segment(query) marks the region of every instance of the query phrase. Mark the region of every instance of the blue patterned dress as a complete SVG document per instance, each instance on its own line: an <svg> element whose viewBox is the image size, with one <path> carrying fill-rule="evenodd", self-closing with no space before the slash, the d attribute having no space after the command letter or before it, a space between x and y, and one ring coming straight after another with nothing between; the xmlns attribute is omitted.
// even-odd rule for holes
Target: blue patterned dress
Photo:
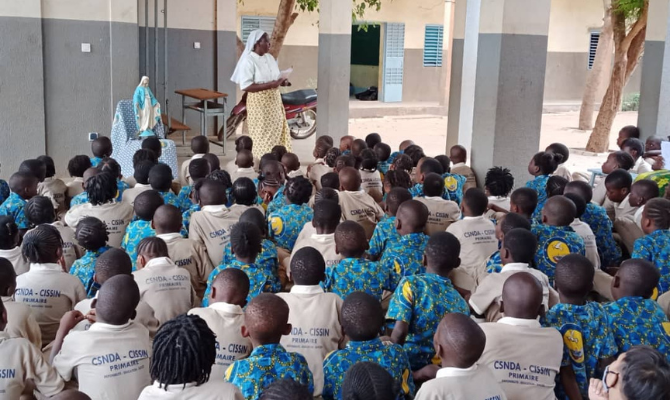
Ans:
<svg viewBox="0 0 670 400"><path fill-rule="evenodd" d="M538 248L535 258L535 267L546 275L549 279L551 284L553 284L555 273L555 267L559 260L569 254L580 254L585 256L585 244L583 239L570 227L562 227L546 225L533 225L531 230L538 237Z"/></svg>
<svg viewBox="0 0 670 400"><path fill-rule="evenodd" d="M402 277L425 273L425 268L423 264L423 254L428 242L429 237L422 233L413 233L407 235L401 236L399 240L393 243L388 243L387 248L381 258L380 263L383 271L387 272L387 280L384 286L384 290L395 291Z"/></svg>
<svg viewBox="0 0 670 400"><path fill-rule="evenodd" d="M601 260L601 265L606 266L617 264L621 261L622 253L613 236L613 229L612 222L608 216L605 208L593 203L588 203L584 214L579 218L584 222L588 224L596 237L596 244Z"/></svg>
<svg viewBox="0 0 670 400"><path fill-rule="evenodd" d="M244 271L250 281L250 289L247 298L248 303L255 297L262 293L278 293L281 289L281 284L277 276L270 274L264 268L254 264L247 264L236 259L232 261L218 266L210 273L207 282L207 287L203 297L203 307L208 307L213 282L218 274L225 269L230 268L235 268Z"/></svg>
<svg viewBox="0 0 670 400"><path fill-rule="evenodd" d="M84 256L74 262L69 272L72 275L76 276L81 282L86 290L87 298L94 298L100 287L97 283L94 282L93 278L95 274L95 263L97 259L101 254L110 249L111 248L106 246L94 251L87 250Z"/></svg>
<svg viewBox="0 0 670 400"><path fill-rule="evenodd" d="M151 227L151 221L138 220L130 223L126 230L121 246L129 255L133 264L133 270L136 270L137 254L137 247L143 238L156 236L155 232Z"/></svg>
<svg viewBox="0 0 670 400"><path fill-rule="evenodd" d="M387 274L381 267L379 263L363 259L351 258L344 258L326 271L326 280L323 285L325 291L337 294L343 299L353 292L359 291L367 293L382 301L383 287Z"/></svg>
<svg viewBox="0 0 670 400"><path fill-rule="evenodd" d="M292 251L299 234L305 224L311 221L313 217L313 210L306 204L300 205L288 204L271 213L268 206L268 230L270 238L274 240L277 246L287 250Z"/></svg>
<svg viewBox="0 0 670 400"><path fill-rule="evenodd" d="M657 230L636 240L634 246L632 257L646 260L652 262L658 269L661 275L658 286L659 296L664 293L670 291L670 230Z"/></svg>
<svg viewBox="0 0 670 400"><path fill-rule="evenodd" d="M17 194L12 191L7 198L0 206L0 215L10 216L13 217L18 229L29 229L29 223L25 215L24 208L27 201Z"/></svg>
<svg viewBox="0 0 670 400"><path fill-rule="evenodd" d="M396 217L385 214L376 226L370 241L369 246L368 254L376 259L383 253L386 247L387 243L399 240L400 236L395 227Z"/></svg>

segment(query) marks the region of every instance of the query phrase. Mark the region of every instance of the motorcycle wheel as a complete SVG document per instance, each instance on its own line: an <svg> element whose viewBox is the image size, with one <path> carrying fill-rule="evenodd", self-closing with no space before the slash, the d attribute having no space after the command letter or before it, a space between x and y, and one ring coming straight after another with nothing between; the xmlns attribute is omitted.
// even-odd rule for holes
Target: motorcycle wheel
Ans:
<svg viewBox="0 0 670 400"><path fill-rule="evenodd" d="M293 138L298 140L305 139L311 136L316 132L317 126L317 114L316 109L309 109L299 114L296 118L292 119L289 123L290 133Z"/></svg>
<svg viewBox="0 0 670 400"><path fill-rule="evenodd" d="M246 118L246 114L240 114L236 115L231 115L227 120L225 125L227 134L225 139L228 139L236 135L236 131L239 126ZM219 131L217 137L218 135L218 140L222 141L224 133L224 127L222 126Z"/></svg>

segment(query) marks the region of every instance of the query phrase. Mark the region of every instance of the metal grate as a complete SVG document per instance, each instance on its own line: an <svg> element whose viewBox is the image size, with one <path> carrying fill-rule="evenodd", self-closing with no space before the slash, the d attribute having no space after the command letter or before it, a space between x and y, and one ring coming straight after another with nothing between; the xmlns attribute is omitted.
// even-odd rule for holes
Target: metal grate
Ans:
<svg viewBox="0 0 670 400"><path fill-rule="evenodd" d="M591 70L595 61L597 49L599 41L600 36L600 32L590 32L589 52L588 65L588 69Z"/></svg>
<svg viewBox="0 0 670 400"><path fill-rule="evenodd" d="M443 49L443 25L426 25L425 31L424 50L423 63L424 67L442 67Z"/></svg>
<svg viewBox="0 0 670 400"><path fill-rule="evenodd" d="M245 44L249 35L253 30L260 29L267 33L271 38L274 27L276 18L272 17L246 16L242 16L241 24L242 34L242 40Z"/></svg>

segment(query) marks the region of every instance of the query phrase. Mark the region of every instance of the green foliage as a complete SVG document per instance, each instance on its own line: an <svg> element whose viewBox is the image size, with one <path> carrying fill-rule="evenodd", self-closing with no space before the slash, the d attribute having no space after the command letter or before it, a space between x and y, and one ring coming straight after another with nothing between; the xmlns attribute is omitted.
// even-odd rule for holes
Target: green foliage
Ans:
<svg viewBox="0 0 670 400"><path fill-rule="evenodd" d="M382 0L350 0L353 1L352 16L352 20L355 21L364 17L366 10L371 10L380 11ZM318 11L319 1L317 0L296 0L296 7L303 12L311 12ZM347 0L338 0L342 2ZM367 29L365 27L361 29Z"/></svg>
<svg viewBox="0 0 670 400"><path fill-rule="evenodd" d="M614 0L612 3L613 9L618 12L623 13L627 20L637 20L639 17L644 4L650 0Z"/></svg>
<svg viewBox="0 0 670 400"><path fill-rule="evenodd" d="M633 93L625 96L623 100L621 110L624 111L638 111L639 109L640 95L639 93Z"/></svg>

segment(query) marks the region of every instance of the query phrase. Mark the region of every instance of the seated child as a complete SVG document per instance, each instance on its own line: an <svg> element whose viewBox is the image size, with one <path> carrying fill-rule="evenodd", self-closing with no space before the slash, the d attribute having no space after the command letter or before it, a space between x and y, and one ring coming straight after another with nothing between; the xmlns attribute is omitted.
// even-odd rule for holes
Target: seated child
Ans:
<svg viewBox="0 0 670 400"><path fill-rule="evenodd" d="M340 141L339 149L343 156L344 155L351 155L352 145L353 145L354 137L350 135L346 135L341 138Z"/></svg>
<svg viewBox="0 0 670 400"><path fill-rule="evenodd" d="M386 272L387 278L383 289L394 292L403 277L425 273L425 267L423 261L425 248L428 242L428 236L424 234L428 217L428 209L424 204L415 200L411 200L401 204L398 210L395 226L400 237L393 241L389 241L379 262L382 270Z"/></svg>
<svg viewBox="0 0 670 400"><path fill-rule="evenodd" d="M576 212L575 219L569 226L584 240L585 248L585 256L592 264L595 269L601 269L601 263L596 242L596 237L589 225L580 219L584 213L587 205L582 197L576 194L571 194L569 193L564 195L576 205Z"/></svg>
<svg viewBox="0 0 670 400"><path fill-rule="evenodd" d="M555 295L550 288L548 277L543 273L531 267L537 248L537 240L534 234L525 229L517 228L510 231L505 234L500 252L500 256L503 266L500 272L487 275L480 283L470 298L469 303L476 315L487 322L496 322L503 317L501 302L505 282L512 276L521 272L529 273L536 278L542 287L542 304L547 311L555 301Z"/></svg>
<svg viewBox="0 0 670 400"><path fill-rule="evenodd" d="M236 138L235 141L235 149L236 153L245 150L249 151L253 153L253 139L249 136L244 135ZM234 158L228 162L224 168L228 173L232 174L237 168L236 159ZM254 156L253 159L253 168L258 172L261 168L260 160Z"/></svg>
<svg viewBox="0 0 670 400"><path fill-rule="evenodd" d="M40 328L29 306L14 301L14 293L17 285L16 280L17 276L11 263L6 259L0 257L0 296L7 314L6 326L2 328L10 337L14 337L27 339L31 343L39 350L42 346L41 333Z"/></svg>
<svg viewBox="0 0 670 400"><path fill-rule="evenodd" d="M250 179L254 179L258 177L258 173L255 171L253 163L254 162L252 153L248 150L241 150L237 152L235 163L236 167L231 173L231 181L234 183L237 179L241 177L245 177Z"/></svg>
<svg viewBox="0 0 670 400"><path fill-rule="evenodd" d="M151 383L149 371L151 344L148 329L132 322L140 297L139 290L132 277L125 275L118 275L107 280L101 288L95 305L96 321L87 331L71 331L85 316L77 311L68 312L61 321L57 336L52 349L51 360L54 367L65 381L69 381L76 377L79 390L94 398L136 398L141 393L142 389ZM104 348L104 356L100 353ZM113 374L109 372L121 372Z"/></svg>
<svg viewBox="0 0 670 400"><path fill-rule="evenodd" d="M89 157L84 155L78 155L69 160L67 168L68 169L68 173L73 179L67 183L66 204L69 208L69 201L74 197L84 191L83 185L84 181L83 176L86 170L92 167Z"/></svg>
<svg viewBox="0 0 670 400"><path fill-rule="evenodd" d="M153 165L158 164L158 159L153 151L146 149L139 149L133 154L132 163L135 170L137 165L142 162L148 161ZM124 179L132 189L137 183L133 175L132 177L125 177ZM146 180L148 181L148 170Z"/></svg>
<svg viewBox="0 0 670 400"><path fill-rule="evenodd" d="M561 143L551 143L545 150L546 152L550 152L555 154L559 154L563 156L563 159L562 159L553 175L561 177L565 179L569 182L572 181L572 174L567 167L566 164L569 158L570 154L569 148L565 145Z"/></svg>
<svg viewBox="0 0 670 400"><path fill-rule="evenodd" d="M63 256L67 270L69 270L75 261L82 256L83 252L75 240L75 231L60 221L56 221L56 216L51 199L44 196L36 196L27 202L25 209L25 213L30 225L35 226L42 224L49 224L57 228L61 236L63 243Z"/></svg>
<svg viewBox="0 0 670 400"><path fill-rule="evenodd" d="M441 177L444 179L445 189L449 196L450 200L455 201L459 206L462 201L464 191L464 187L467 180L465 176L457 174L451 173L451 161L447 155L440 155L435 158L442 166L444 172Z"/></svg>
<svg viewBox="0 0 670 400"><path fill-rule="evenodd" d="M510 197L510 212L522 215L530 221L538 204L538 193L533 189L523 187L525 188L519 188L513 191Z"/></svg>
<svg viewBox="0 0 670 400"><path fill-rule="evenodd" d="M503 215L496 225L495 232L496 238L501 245L506 234L514 229L520 228L529 231L531 230L531 224L529 220L520 214L513 213L503 214ZM500 249L489 257L486 262L486 271L488 274L501 272L503 266L500 253ZM482 276L476 280L479 282L485 277Z"/></svg>
<svg viewBox="0 0 670 400"><path fill-rule="evenodd" d="M129 255L133 261L133 266L136 267L137 255L137 246L141 240L147 237L152 237L157 235L152 226L152 220L157 209L164 204L163 198L156 190L150 190L142 193L137 197L133 205L136 216L138 220L131 222L127 229L121 246Z"/></svg>
<svg viewBox="0 0 670 400"><path fill-rule="evenodd" d="M54 340L60 319L66 312L71 311L76 303L86 298L86 293L79 279L63 271L62 266L58 263L62 256L62 242L57 229L49 225L41 225L24 235L22 250L23 255L31 264L29 271L17 277L16 291L14 295L15 301L29 305L40 327L43 345L48 345Z"/></svg>
<svg viewBox="0 0 670 400"><path fill-rule="evenodd" d="M395 187L387 193L385 204L385 214L376 226L369 244L370 247L368 251L369 256L374 260L379 259L385 251L386 247L389 242L396 242L400 236L395 226L397 212L401 204L406 202L412 200L412 196L406 188L400 187ZM390 171L386 176L389 180L394 176L396 171ZM407 182L409 182L409 178L407 175Z"/></svg>
<svg viewBox="0 0 670 400"><path fill-rule="evenodd" d="M421 370L425 367L435 365L433 340L442 316L448 313L462 313L469 316L468 304L454 287L449 277L452 271L459 266L460 243L451 233L439 232L432 235L426 247L423 261L427 272L402 278L391 299L386 319L396 322L391 336L393 342L403 346L416 380L424 381Z"/></svg>
<svg viewBox="0 0 670 400"><path fill-rule="evenodd" d="M556 263L563 257L569 254L579 254L583 256L586 254L584 241L570 226L574 221L576 214L576 208L575 204L564 196L555 196L547 200L542 213L542 224L533 225L532 232L538 237L538 248L535 257L535 268L547 275L551 284L553 284Z"/></svg>
<svg viewBox="0 0 670 400"><path fill-rule="evenodd" d="M382 181L380 172L378 169L378 161L376 153L370 149L364 149L361 153L360 157L361 159L360 169L361 179L361 189L369 194L373 191L380 196L383 189Z"/></svg>
<svg viewBox="0 0 670 400"><path fill-rule="evenodd" d="M630 138L635 138L640 139L640 130L637 126L629 125L625 126L619 131L616 143L619 148L622 148L625 141Z"/></svg>
<svg viewBox="0 0 670 400"><path fill-rule="evenodd" d="M376 400L389 399L397 399L401 390L395 383L394 379L388 371L378 364L374 362L359 362L350 367L345 374L342 386L342 398L349 399L372 399Z"/></svg>
<svg viewBox="0 0 670 400"><path fill-rule="evenodd" d="M437 174L441 176L444 172L444 171L440 162L433 158L425 157L418 161L416 171L415 178L416 184L410 189L410 193L412 193L413 197L424 197L423 184L426 175L433 173ZM448 192L444 191L439 195L444 197L447 200L451 200Z"/></svg>
<svg viewBox="0 0 670 400"><path fill-rule="evenodd" d="M137 263L137 271L133 272L133 276L139 288L141 298L154 309L156 318L160 321L164 322L188 311L195 302L195 293L191 284L191 277L187 270L178 266L170 259L166 243L161 239L154 237L149 237L142 240L137 247L138 258Z"/></svg>
<svg viewBox="0 0 670 400"><path fill-rule="evenodd" d="M557 392L569 398L588 398L589 381L597 377L602 365L608 365L619 352L611 329L608 325L606 312L598 302L587 302L587 298L594 286L595 269L588 259L580 255L573 254L565 257L558 262L556 269L555 281L561 302L555 305L546 314L546 326L554 327L560 332L564 342L564 351ZM565 379L572 376L576 378L577 386L570 386L571 382Z"/></svg>
<svg viewBox="0 0 670 400"><path fill-rule="evenodd" d="M462 145L455 145L450 150L449 158L453 163L450 173L465 176L467 180L463 188L464 193L471 188L477 187L476 175L470 167L466 165L467 159L467 150Z"/></svg>
<svg viewBox="0 0 670 400"><path fill-rule="evenodd" d="M319 200L314 207L314 216L312 222L315 232L308 236L299 237L295 244L290 258L285 259L285 263L290 264L298 251L303 248L308 247L316 249L321 255L324 260L327 269L329 270L342 259L342 255L336 251L335 234L336 229L340 222L341 218L341 208L336 202L329 200Z"/></svg>
<svg viewBox="0 0 670 400"><path fill-rule="evenodd" d="M11 336L10 331L6 330L8 316L4 301L0 303L0 356L2 360L2 368L7 374L4 379L0 380L0 391L6 399L19 399L27 388L36 388L43 396L53 396L61 392L64 387L64 382L53 367L44 360L39 348L35 347L30 341L24 338Z"/></svg>
<svg viewBox="0 0 670 400"><path fill-rule="evenodd" d="M75 196L70 200L70 209L71 209L79 205L84 204L89 202L88 197L88 193L86 192L86 188L87 182L90 178L99 174L101 170L92 167L83 172L83 180L82 187L83 191ZM118 194L118 187L117 192Z"/></svg>
<svg viewBox="0 0 670 400"><path fill-rule="evenodd" d="M285 146L281 145L276 145L271 149L270 154L274 155L277 161L281 161L282 157L287 153L288 153L288 149Z"/></svg>
<svg viewBox="0 0 670 400"><path fill-rule="evenodd" d="M356 158L350 155L340 155L335 161L335 165L333 169L333 171L339 174L339 173L342 169L346 167L357 168L357 162Z"/></svg>
<svg viewBox="0 0 670 400"><path fill-rule="evenodd" d="M636 162L630 172L638 175L644 173L652 171L652 164L650 164L644 159L645 149L645 144L638 138L629 138L624 141L622 145L621 150L626 152L630 154Z"/></svg>
<svg viewBox="0 0 670 400"><path fill-rule="evenodd" d="M417 197L416 200L424 204L429 211L429 215L426 227L426 234L431 235L436 232L444 232L451 224L460 219L461 215L460 208L456 202L450 200L446 200L442 197L445 192L444 179L439 175L435 173L430 173L424 176L422 187L425 197Z"/></svg>
<svg viewBox="0 0 670 400"><path fill-rule="evenodd" d="M412 161L412 169L410 172L411 177L413 182L417 183L417 176L419 172L419 164L422 159L426 158L425 153L421 147L417 145L409 145L405 150L404 155L408 156Z"/></svg>
<svg viewBox="0 0 670 400"><path fill-rule="evenodd" d="M221 170L220 165L220 160L218 156L209 152L202 157L209 163L211 173Z"/></svg>
<svg viewBox="0 0 670 400"><path fill-rule="evenodd" d="M538 194L538 207L541 207L547 199L547 194L546 189L547 185L547 181L551 175L555 172L559 165L563 160L563 155L545 151L543 152L536 153L531 160L528 167L528 173L536 178L527 182L525 186L535 190Z"/></svg>
<svg viewBox="0 0 670 400"><path fill-rule="evenodd" d="M399 145L399 150L391 154L388 161L391 165L392 164L394 163L397 157L404 154L405 150L410 146L414 145L414 142L411 140L403 140Z"/></svg>
<svg viewBox="0 0 670 400"><path fill-rule="evenodd" d="M173 177L171 168L166 164L158 163L150 170L149 177L149 182L152 189L158 191L163 198L165 203L180 207L180 202L178 197L171 190Z"/></svg>
<svg viewBox="0 0 670 400"><path fill-rule="evenodd" d="M282 156L281 162L286 169L287 178L294 178L300 176L300 177L307 178L300 168L300 161L297 155L293 153L287 153Z"/></svg>
<svg viewBox="0 0 670 400"><path fill-rule="evenodd" d="M192 184L192 181L190 180L189 167L191 161L196 159L200 159L204 157L209 151L209 141L207 137L198 135L199 136L194 136L191 140L191 151L193 152L193 156L182 163L180 170L179 182L183 186L188 186Z"/></svg>
<svg viewBox="0 0 670 400"><path fill-rule="evenodd" d="M341 320L344 333L350 340L343 349L332 352L325 359L323 365L324 379L323 400L342 399L342 385L345 373L352 365L367 361L374 362L385 368L393 376L396 387L400 387L404 396L414 396L414 384L408 359L400 344L384 344L378 336L384 324L384 316L380 302L368 293L354 292L345 298L341 312Z"/></svg>
<svg viewBox="0 0 670 400"><path fill-rule="evenodd" d="M480 274L485 261L491 255L498 249L498 242L495 236L495 226L491 220L487 219L484 215L487 210L488 202L488 198L482 190L475 188L465 192L461 210L464 218L452 224L447 228L447 232L451 233L458 239L461 244L461 267L474 278Z"/></svg>
<svg viewBox="0 0 670 400"><path fill-rule="evenodd" d="M210 174L209 163L204 159L197 159L190 162L189 167L189 174L190 180L194 183L191 185L183 186L178 195L178 199L179 207L182 213L188 211L193 205L192 197L193 189L193 185L200 180L204 179Z"/></svg>
<svg viewBox="0 0 670 400"><path fill-rule="evenodd" d="M216 373L217 347L217 339L215 334L203 319L196 315L181 315L163 324L153 343L150 372L153 384L144 388L139 396L139 400L155 400L167 397L183 399L201 399L218 400L241 399L242 395L238 389L230 383L222 381Z"/></svg>
<svg viewBox="0 0 670 400"><path fill-rule="evenodd" d="M546 193L547 199L559 195L563 195L565 187L568 182L565 178L558 176L552 176L547 179L546 183ZM538 203L538 204L532 216L533 223L541 223L541 217L543 208L545 203Z"/></svg>
<svg viewBox="0 0 670 400"><path fill-rule="evenodd" d="M121 202L125 191L131 187L123 180L123 176L121 172L121 167L119 163L115 160L111 158L105 158L101 163L98 168L101 172L105 172L110 174L116 178L117 188L117 194L116 201Z"/></svg>
<svg viewBox="0 0 670 400"><path fill-rule="evenodd" d="M560 370L563 354L563 341L560 333L555 328L543 328L537 318L543 313L543 287L535 277L527 272L520 272L508 278L504 284L502 294L503 310L505 317L494 323L484 323L479 325L486 335L486 346L479 361L481 366L490 367L508 399L555 399L554 392L556 377Z"/></svg>
<svg viewBox="0 0 670 400"><path fill-rule="evenodd" d="M388 171L390 167L390 161L391 149L389 145L385 143L377 143L373 148L378 160L378 164L377 168L381 175L385 175Z"/></svg>
<svg viewBox="0 0 670 400"><path fill-rule="evenodd" d="M200 304L206 288L207 279L213 268L205 246L190 239L183 237L180 233L181 225L181 213L176 207L169 205L162 205L156 209L151 222L151 227L155 230L155 235L166 243L168 250L168 256L176 265L185 269L189 272L191 279L191 283L197 296L196 303Z"/></svg>
<svg viewBox="0 0 670 400"><path fill-rule="evenodd" d="M327 142L318 138L315 145L313 154L315 161L307 167L307 176L311 183L315 186L317 190L321 190L321 177L328 172L332 172L332 168L327 165L325 160L327 152L332 147Z"/></svg>
<svg viewBox="0 0 670 400"><path fill-rule="evenodd" d="M143 139L141 144L141 148L153 151L155 154L157 159L160 159L162 155L162 145L160 139L156 137L148 137Z"/></svg>
<svg viewBox="0 0 670 400"><path fill-rule="evenodd" d="M324 161L331 171L335 168L336 160L342 155L339 149L340 148L332 147L326 151L326 155L324 159Z"/></svg>
<svg viewBox="0 0 670 400"><path fill-rule="evenodd" d="M76 242L87 252L82 257L75 262L69 270L70 275L77 277L82 284L86 292L86 296L90 298L94 297L99 287L95 283L93 278L96 259L102 254L110 248L106 244L108 240L107 227L103 222L94 217L86 217L79 222L75 235Z"/></svg>
<svg viewBox="0 0 670 400"><path fill-rule="evenodd" d="M382 142L382 140L381 136L377 133L371 133L367 135L366 134L365 141L367 148L372 149L374 148L374 146Z"/></svg>
<svg viewBox="0 0 670 400"><path fill-rule="evenodd" d="M503 399L507 397L488 366L477 364L484 350L486 342L486 336L479 325L463 314L457 313L447 313L439 323L435 334L434 343L437 359L442 368L438 370L435 378L423 384L417 393L416 400L452 399Z"/></svg>
<svg viewBox="0 0 670 400"><path fill-rule="evenodd" d="M660 277L659 271L651 262L640 259L631 259L623 262L616 274L612 283L612 293L615 301L605 304L604 308L607 315L607 324L613 333L619 352L626 352L634 346L644 345L653 347L661 353L667 359L670 355L670 338L667 333L668 319L657 302L651 298L656 292Z"/></svg>
<svg viewBox="0 0 670 400"><path fill-rule="evenodd" d="M514 187L514 178L509 169L502 167L493 167L487 171L485 179L485 192L488 198L489 208L493 211L486 216L488 217L494 217L496 212L509 212L511 207L510 204L510 194Z"/></svg>
<svg viewBox="0 0 670 400"><path fill-rule="evenodd" d="M366 233L366 239L368 240L372 237L376 224L380 221L384 214L383 210L371 196L361 189L361 175L357 170L351 167L345 167L339 172L340 184L340 190L339 197L342 210L342 218L346 221L354 221L362 225Z"/></svg>
<svg viewBox="0 0 670 400"><path fill-rule="evenodd" d="M46 155L42 155L36 159L46 166L46 172L45 179L38 184L38 194L50 197L58 203L57 212L59 213L64 212L66 208L66 193L68 188L62 180L56 177L55 178L56 173L54 161L52 158Z"/></svg>
<svg viewBox="0 0 670 400"><path fill-rule="evenodd" d="M9 216L0 216L0 257L9 260L14 268L16 275L20 275L28 272L30 265L28 261L23 256L21 246L20 247L21 237L18 228L14 221L13 217Z"/></svg>
<svg viewBox="0 0 670 400"><path fill-rule="evenodd" d="M249 279L243 271L235 268L230 268L221 271L213 281L208 308L192 308L187 314L200 316L216 336L216 360L212 368L212 376L218 379L224 376L226 370L234 361L245 358L251 353L252 344L249 338L242 335L241 329L244 324L244 313L243 308L246 304L250 286Z"/></svg>
<svg viewBox="0 0 670 400"><path fill-rule="evenodd" d="M300 354L306 359L314 379L314 396L320 396L322 391L324 382L323 365L324 358L330 353L337 350L343 346L344 340L341 323L341 309L343 301L339 296L333 293L325 293L320 284L325 278L326 265L322 256L317 250L311 247L303 247L291 258L291 277L295 284L288 293L281 293L277 295L289 305L289 322L294 328L290 334L282 337L280 343L288 350ZM309 339L309 346L304 343L305 337Z"/></svg>
<svg viewBox="0 0 670 400"><path fill-rule="evenodd" d="M267 205L266 210L266 215L269 215L277 210L287 204L284 193L286 181L285 173L283 165L277 161L271 160L262 165L261 174L263 178L260 186L258 195L262 199L264 204Z"/></svg>
<svg viewBox="0 0 670 400"><path fill-rule="evenodd" d="M240 177L234 183L230 191L230 199L228 200L234 202L230 207L231 211L241 214L251 208L255 208L264 214L265 210L257 202L258 196L256 186L253 180L245 177Z"/></svg>
<svg viewBox="0 0 670 400"><path fill-rule="evenodd" d="M331 268L326 271L326 279L323 286L326 291L334 293L345 299L352 292L360 291L367 293L381 302L384 283L387 278L388 272L382 269L380 264L363 258L368 246L365 236L365 231L361 225L353 221L346 221L339 224L335 232L336 252L341 255L342 260Z"/></svg>
<svg viewBox="0 0 670 400"><path fill-rule="evenodd" d="M322 175L321 177L319 189L313 194L308 203L308 204L312 209L316 201L317 196L324 198L321 196L324 188L332 189L338 194L340 186L339 175L334 172L329 172ZM336 201L339 203L339 194Z"/></svg>
<svg viewBox="0 0 670 400"><path fill-rule="evenodd" d="M635 241L634 249L632 253L632 258L647 260L653 264L658 270L660 274L660 278L658 286L658 296L670 290L670 265L668 261L670 257L670 200L657 198L649 201L645 207L642 218L642 230L645 235Z"/></svg>
<svg viewBox="0 0 670 400"><path fill-rule="evenodd" d="M264 293L253 299L247 306L244 313L245 323L242 328L242 335L251 339L253 350L249 357L234 362L225 373L225 379L239 388L245 399L258 399L264 389L273 382L287 378L292 379L307 387L311 394L314 390L313 377L307 362L303 356L297 353L288 352L280 343L282 336L290 334L292 327L288 322L289 314L289 306L284 300L273 294Z"/></svg>
<svg viewBox="0 0 670 400"><path fill-rule="evenodd" d="M615 219L628 218L634 219L637 208L632 206L629 201L630 194L632 183L632 178L629 172L620 169L614 171L605 178L605 186L607 190L606 194L609 201L613 203L614 207Z"/></svg>
<svg viewBox="0 0 670 400"><path fill-rule="evenodd" d="M76 229L80 221L86 217L96 217L106 224L109 237L108 246L120 248L127 227L130 223L133 217L133 207L127 203L123 202L118 202L115 200L118 189L116 183L116 178L107 173L100 173L86 180L86 191L89 202L73 208L69 210L65 216L64 220L68 226Z"/></svg>
<svg viewBox="0 0 670 400"><path fill-rule="evenodd" d="M617 152L610 153L606 161L602 166L602 170L603 174L608 175L617 169L621 169L628 171L633 168L635 161L628 153L621 151L615 151ZM607 208L610 214L610 207L614 213L611 204L607 204L606 186L603 178L600 183L595 185L593 192L593 199L592 201Z"/></svg>
<svg viewBox="0 0 670 400"><path fill-rule="evenodd" d="M37 195L38 178L29 173L23 172L16 172L10 178L9 184L11 191L9 196L0 206L0 215L11 216L16 224L19 230L25 232L29 227L27 219L24 212L25 206L28 200Z"/></svg>
<svg viewBox="0 0 670 400"><path fill-rule="evenodd" d="M390 168L390 170L405 171L410 178L410 182L411 181L413 185L413 177L414 179L413 173L415 168L412 159L408 155L404 154L400 154L394 159L393 163Z"/></svg>
<svg viewBox="0 0 670 400"><path fill-rule="evenodd" d="M629 200L631 207L638 207L638 208L634 216L634 222L641 230L641 221L643 212L646 204L649 200L660 197L660 192L657 182L650 180L640 180L632 184Z"/></svg>
<svg viewBox="0 0 670 400"><path fill-rule="evenodd" d="M312 190L312 186L306 178L299 177L288 180L286 185L285 194L285 205L271 212L268 206L268 221L270 237L276 244L279 250L280 262L290 255L302 227L313 218L313 211L307 204L311 195Z"/></svg>
<svg viewBox="0 0 670 400"><path fill-rule="evenodd" d="M113 150L112 143L110 138L106 136L100 136L91 143L91 151L94 156L90 158L91 166L97 168L104 158L112 157Z"/></svg>
<svg viewBox="0 0 670 400"><path fill-rule="evenodd" d="M351 148L352 150L351 155L357 159L361 159L361 154L363 150L368 149L367 143L362 139L356 139L352 142L352 146Z"/></svg>

